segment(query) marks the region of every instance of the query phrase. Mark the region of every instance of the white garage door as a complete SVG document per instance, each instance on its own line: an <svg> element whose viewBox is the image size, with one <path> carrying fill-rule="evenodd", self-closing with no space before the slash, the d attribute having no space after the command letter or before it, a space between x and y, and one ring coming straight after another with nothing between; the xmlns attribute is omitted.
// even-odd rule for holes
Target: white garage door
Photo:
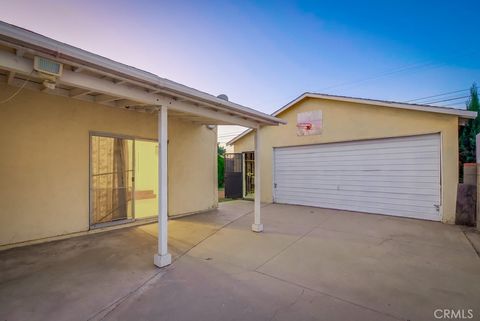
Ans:
<svg viewBox="0 0 480 321"><path fill-rule="evenodd" d="M417 218L431 220L440 220L440 134L383 139L277 148L274 151L274 201L278 203L294 204L348 210Z"/></svg>

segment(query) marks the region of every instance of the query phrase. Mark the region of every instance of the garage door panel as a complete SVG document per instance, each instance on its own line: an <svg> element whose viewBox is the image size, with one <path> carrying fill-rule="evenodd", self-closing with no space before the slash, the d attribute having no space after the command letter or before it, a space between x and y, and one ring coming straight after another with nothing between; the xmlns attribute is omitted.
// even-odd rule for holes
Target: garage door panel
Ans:
<svg viewBox="0 0 480 321"><path fill-rule="evenodd" d="M344 173L336 175L327 175L317 176L315 175L295 173L296 174L286 173L282 176L277 178L276 182L288 182L294 180L309 182L317 181L320 177L324 181L329 181L331 180L336 182L339 181L347 183L350 181L356 181L389 182L393 183L402 182L422 182L439 183L440 179L438 175L439 172L437 170L436 175L426 176L421 176L417 175L413 176L401 175L396 176L382 175L372 175L368 176L362 175L351 175L351 173L346 174Z"/></svg>
<svg viewBox="0 0 480 321"><path fill-rule="evenodd" d="M357 161L364 159L371 159L372 151L367 151L360 153L363 151L355 151L357 152L339 153L327 153L329 154L317 153L301 154L301 157L297 154L293 155L280 155L282 156L279 162L291 161L298 160L312 160L316 161L319 160L319 155L321 155L321 161L325 161L338 160L340 155L342 157L348 156L348 160L353 160ZM436 148L430 151L423 148L421 150L420 148L416 150L404 150L398 153L393 151L390 153L386 153L382 152L382 159L408 159L415 158L413 159L424 158L435 158L438 154L440 149ZM413 151L414 155L411 155Z"/></svg>
<svg viewBox="0 0 480 321"><path fill-rule="evenodd" d="M419 146L414 148L403 148L400 150L394 148L382 149L381 150L375 149L360 149L344 151L320 152L319 151L303 152L300 150L296 152L288 152L290 153L279 152L279 155L286 158L292 158L294 159L298 157L298 153L301 153L302 157L313 157L322 156L327 157L350 156L357 156L372 155L372 153L380 153L383 155L406 155L412 155L412 153L435 153L439 152L440 148L435 146Z"/></svg>
<svg viewBox="0 0 480 321"><path fill-rule="evenodd" d="M324 165L334 170L352 170L369 172L388 171L394 170L397 171L422 171L433 170L435 165L427 164L419 163L421 164L407 165L403 164L393 165L387 164L383 165L379 164L368 164L346 165ZM294 164L291 166L279 166L279 170L286 169L284 170L289 170L293 168L298 168L304 170L316 170L322 164L313 164L312 162L308 162L303 165L298 164Z"/></svg>
<svg viewBox="0 0 480 321"><path fill-rule="evenodd" d="M325 191L361 191L371 193L396 194L409 194L430 195L434 195L438 196L440 195L439 191L434 190L426 188L419 188L411 189L413 188L391 187L386 187L364 186L343 186L338 188L335 186L328 188L325 186L315 187L304 187L300 188L294 187L287 187L279 188L277 184L277 189L282 190L289 191L296 191L296 190L304 192L311 191L318 191L318 193Z"/></svg>
<svg viewBox="0 0 480 321"><path fill-rule="evenodd" d="M323 175L328 176L346 175L351 176L365 176L365 171L361 170L356 170L347 168L340 170L308 170L299 168L295 171L305 175L320 175L321 178ZM409 175L409 173L405 173L405 171L391 171L385 170L383 171L379 170L374 172L375 174L385 176L385 175L398 176L402 176ZM438 177L440 170L431 170L427 171L421 171L420 175L427 177ZM285 168L277 171L280 174L291 174L293 170Z"/></svg>
<svg viewBox="0 0 480 321"><path fill-rule="evenodd" d="M395 153L389 154L379 154L376 152L371 152L361 155L356 154L348 155L325 156L320 154L316 155L312 154L300 154L295 157L277 155L277 160L279 165L293 163L312 162L331 163L333 162L342 164L347 163L365 162L378 159L372 159L372 155L378 155L380 160L390 161L417 160L424 160L434 162L441 151L429 152L419 151L417 152L413 151L409 152L396 154Z"/></svg>
<svg viewBox="0 0 480 321"><path fill-rule="evenodd" d="M300 154L303 158L299 159L298 156L294 158L287 157L283 157L278 161L278 165L287 164L301 163L308 162L317 162L323 164L328 164L334 162L341 164L354 164L360 162L372 161L372 153L369 154L361 155L341 155L341 158L337 156L333 157L325 156L320 157L316 156ZM385 161L385 164L398 164L399 162L418 161L432 161L439 152L421 152L412 157L411 153L399 154L380 154L381 158L376 161Z"/></svg>
<svg viewBox="0 0 480 321"><path fill-rule="evenodd" d="M429 141L422 142L398 141L394 141L395 139L392 140L396 147L392 147L390 142L379 144L374 144L368 145L357 143L350 144L348 143L337 143L345 146L338 147L335 143L329 144L324 144L325 148L321 150L310 149L314 145L300 146L281 148L278 149L279 155L295 155L296 153L315 154L335 153L342 154L347 154L358 151L361 154L365 154L366 151L375 151L385 153L398 153L400 148L407 152L413 152L421 150L432 152L436 151L440 149L440 145L436 143L432 145ZM289 148L293 148L290 150L285 150Z"/></svg>
<svg viewBox="0 0 480 321"><path fill-rule="evenodd" d="M371 202L365 206L376 209L376 213L383 209L390 212L395 211L411 212L412 213L420 211L424 214L436 214L436 209L432 206L416 205L394 204L387 202ZM340 208L340 206L348 206L341 209L347 209L353 206L357 208L365 205L362 201L348 200L348 205L345 204L345 200L340 199L326 198L322 198L321 201L325 204L327 204L326 208ZM291 199L292 201L300 199L300 200L308 202L310 200L307 198L297 198Z"/></svg>
<svg viewBox="0 0 480 321"><path fill-rule="evenodd" d="M421 212L421 217L419 217L419 210L415 209L410 211L396 208L391 209L379 208L375 206L371 206L361 203L353 203L346 205L345 203L325 202L322 205L323 208L327 208L343 210L360 212L364 212L376 214L380 214L396 216L414 218L420 218L422 219L438 221L438 214L435 210ZM310 206L314 207L318 207L317 203L310 200L302 200L299 203L297 199L291 199L284 203L288 204Z"/></svg>
<svg viewBox="0 0 480 321"><path fill-rule="evenodd" d="M274 154L274 176L275 180L274 197L275 202L351 210L438 220L440 219L438 208L441 196L440 185L440 134L341 143L310 145L295 147L276 148Z"/></svg>
<svg viewBox="0 0 480 321"><path fill-rule="evenodd" d="M433 203L438 199L438 195L431 194L431 195L408 194L404 193L388 193L388 197L384 192L383 195L379 193L373 194L371 192L363 191L349 191L327 190L322 190L320 195L343 195L347 197L354 196L359 196L363 198L373 197L377 197L393 199L399 199L407 201L416 200L422 200L427 201ZM317 198L319 197L319 193L311 190L299 191L295 189L280 189L276 194L280 196L283 195L294 195L294 193L300 193L300 195L304 194L310 196L314 196ZM379 194L380 196L376 195Z"/></svg>
<svg viewBox="0 0 480 321"><path fill-rule="evenodd" d="M361 169L360 165L366 168L391 165L390 166L418 165L441 165L438 161L427 158L411 158L409 159L376 159L369 162L366 160L354 160L346 159L337 161L333 160L329 161L323 161L307 160L303 159L300 161L294 161L290 162L282 161L277 164L279 169L293 167L291 166L302 167L307 166L311 168L318 168L319 165L330 166L348 166L354 169Z"/></svg>
<svg viewBox="0 0 480 321"><path fill-rule="evenodd" d="M382 159L405 159L411 158L415 159L422 158L434 158L441 150L436 148L428 150L424 148L420 148L418 149L406 149L401 151L389 150L386 152L383 150L366 150L350 151L342 153L338 152L325 154L326 153L305 153L298 151L296 155L278 153L279 161L289 161L304 160L325 161L340 160L344 159L360 161L364 159L369 159L373 155L381 155Z"/></svg>
<svg viewBox="0 0 480 321"><path fill-rule="evenodd" d="M301 188L314 189L321 188L339 190L340 186L344 186L367 187L376 187L381 188L386 187L390 187L393 185L398 188L402 188L402 192L404 188L417 189L415 188L423 189L421 188L431 190L432 188L432 182L407 181L394 183L390 181L365 181L357 179L358 180L326 179L323 178L321 181L315 180L301 180L293 179L288 181L284 180L276 180L277 189L280 185L282 189L287 188Z"/></svg>
<svg viewBox="0 0 480 321"><path fill-rule="evenodd" d="M401 205L406 203L411 204L428 207L431 208L437 196L433 195L402 194L390 194L387 196L380 194L369 194L365 192L353 193L347 191L341 192L327 191L321 193L322 196L314 195L316 200L320 200L323 197L330 199L343 200L349 200L364 201L367 196L370 202L397 204ZM278 196L282 198L293 198L291 197L308 199L312 197L313 191L283 191L278 193Z"/></svg>
<svg viewBox="0 0 480 321"><path fill-rule="evenodd" d="M323 150L343 150L343 148L354 149L376 148L380 147L387 148L392 148L392 143L399 147L429 146L440 146L440 141L434 141L430 138L438 134L430 134L428 135L406 136L387 138L374 139L358 140L347 141L335 143L329 143L323 144ZM293 146L299 150L305 150L310 151L310 146L316 146L314 145L303 145L299 146ZM286 150L290 147L282 147L284 152L289 152L292 150Z"/></svg>

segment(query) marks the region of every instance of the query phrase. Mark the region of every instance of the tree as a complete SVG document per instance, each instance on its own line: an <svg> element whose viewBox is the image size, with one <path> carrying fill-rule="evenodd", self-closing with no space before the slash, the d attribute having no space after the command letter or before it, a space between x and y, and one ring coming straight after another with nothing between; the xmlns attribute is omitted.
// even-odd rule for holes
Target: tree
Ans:
<svg viewBox="0 0 480 321"><path fill-rule="evenodd" d="M217 159L218 179L218 186L219 188L223 187L224 183L224 174L225 162L224 158L225 154L225 148L217 144Z"/></svg>
<svg viewBox="0 0 480 321"><path fill-rule="evenodd" d="M463 175L463 163L476 163L476 136L480 131L480 117L477 116L475 119L471 119L467 121L467 122L461 131L459 138L459 149L460 171ZM474 83L470 90L470 97L466 104L467 110L479 112L480 108L477 85Z"/></svg>

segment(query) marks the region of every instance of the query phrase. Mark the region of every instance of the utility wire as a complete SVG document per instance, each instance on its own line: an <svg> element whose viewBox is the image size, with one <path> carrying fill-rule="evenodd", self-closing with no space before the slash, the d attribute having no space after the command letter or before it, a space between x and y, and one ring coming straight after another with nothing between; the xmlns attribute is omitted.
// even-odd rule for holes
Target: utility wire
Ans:
<svg viewBox="0 0 480 321"><path fill-rule="evenodd" d="M236 134L228 135L220 135L216 137L220 138L226 138L238 136L240 133Z"/></svg>
<svg viewBox="0 0 480 321"><path fill-rule="evenodd" d="M438 105L441 107L453 108L460 109L464 109L466 108L466 104L464 103L455 103L451 104L450 103L443 105ZM460 104L462 105L457 105Z"/></svg>
<svg viewBox="0 0 480 321"><path fill-rule="evenodd" d="M23 84L9 97L1 101L0 100L0 105L7 103L16 97L24 88L30 79L31 75L32 75L33 71L32 71L25 80Z"/></svg>
<svg viewBox="0 0 480 321"><path fill-rule="evenodd" d="M322 88L321 91L335 88L348 86L351 87L354 85L362 84L362 83L387 77L395 74L402 73L425 67L427 69L435 67L439 67L448 63L444 62L438 62L436 63L430 60L431 61L426 61L422 63L407 65L397 68L369 77L348 82L338 84L327 87ZM465 53L455 55L449 58L456 57L462 57L469 56L478 52L474 51L470 51Z"/></svg>
<svg viewBox="0 0 480 321"><path fill-rule="evenodd" d="M239 132L223 133L219 133L219 135L228 136L233 135L237 135L245 131L239 131Z"/></svg>
<svg viewBox="0 0 480 321"><path fill-rule="evenodd" d="M468 95L466 96L464 96L452 98L435 101L427 102L423 103L425 104L431 104L443 102L449 101L463 99L471 97Z"/></svg>
<svg viewBox="0 0 480 321"><path fill-rule="evenodd" d="M456 93L463 92L471 90L469 88L467 89L457 90L443 93L429 96L427 96L419 98L408 100L405 101L406 103L411 102L413 102L427 99L432 98L443 96Z"/></svg>
<svg viewBox="0 0 480 321"><path fill-rule="evenodd" d="M224 135L237 134L242 132L245 130L240 130L242 131L232 132L219 132L219 134Z"/></svg>
<svg viewBox="0 0 480 321"><path fill-rule="evenodd" d="M352 87L353 85L357 85L366 82L390 76L396 74L428 66L441 65L438 63L433 63L425 63L410 65L408 65L398 68L366 78L356 80L342 83L322 88L321 91L342 87Z"/></svg>

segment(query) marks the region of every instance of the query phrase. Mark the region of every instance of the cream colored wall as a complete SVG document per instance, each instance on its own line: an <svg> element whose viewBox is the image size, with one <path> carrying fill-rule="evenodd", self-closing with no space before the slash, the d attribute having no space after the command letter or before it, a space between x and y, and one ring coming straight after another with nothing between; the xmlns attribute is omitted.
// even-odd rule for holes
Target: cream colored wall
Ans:
<svg viewBox="0 0 480 321"><path fill-rule="evenodd" d="M14 243L89 230L89 132L93 131L156 139L157 135L157 116L150 114L118 109L28 90L24 90L13 100L0 106L0 208L0 245ZM216 132L201 125L169 119L169 215L175 215L205 210L217 206L216 181ZM18 89L0 84L0 101Z"/></svg>
<svg viewBox="0 0 480 321"><path fill-rule="evenodd" d="M153 141L149 141L137 140L135 143L135 186L136 190L153 190L155 194L158 194L158 175L151 175L151 173L158 172L158 143Z"/></svg>
<svg viewBox="0 0 480 321"><path fill-rule="evenodd" d="M261 153L262 183L262 202L272 202L273 169L272 164L273 148L278 147L333 142L403 136L433 133L441 133L442 141L442 178L443 222L453 224L455 220L455 213L458 178L458 117L454 116L393 108L309 98L300 102L277 116L287 121L287 125L276 127L265 127L261 129L262 149ZM296 136L296 122L297 112L323 110L323 134L314 136ZM234 152L254 151L253 134L251 133L236 142L234 146Z"/></svg>
<svg viewBox="0 0 480 321"><path fill-rule="evenodd" d="M217 176L217 148L216 144L217 140L217 134L216 130L210 130L204 125L194 124L191 122L178 121L173 123L169 120L169 142L168 155L169 176L168 180L169 206L169 216L180 215L218 207Z"/></svg>

